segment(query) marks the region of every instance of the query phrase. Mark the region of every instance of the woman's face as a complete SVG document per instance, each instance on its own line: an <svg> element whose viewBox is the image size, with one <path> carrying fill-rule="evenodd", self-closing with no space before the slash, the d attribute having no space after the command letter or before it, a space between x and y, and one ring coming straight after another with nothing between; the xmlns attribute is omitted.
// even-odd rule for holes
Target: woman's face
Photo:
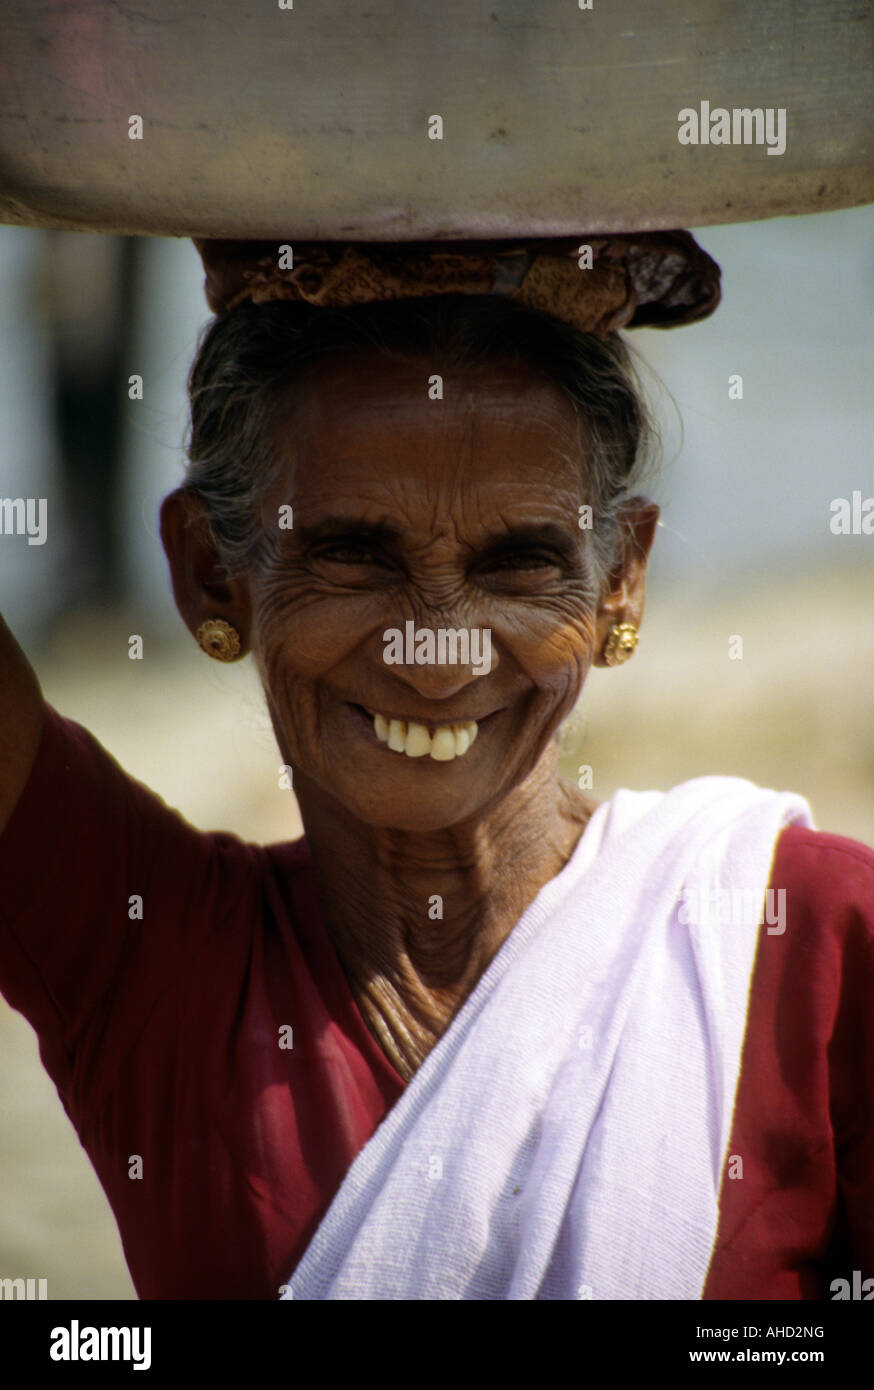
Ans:
<svg viewBox="0 0 874 1390"><path fill-rule="evenodd" d="M294 387L278 433L282 472L262 506L266 556L249 579L250 639L284 758L299 779L311 780L366 823L424 832L479 816L531 773L575 702L614 613L598 613L589 560L589 532L580 528L580 505L588 502L574 410L554 385L514 365L444 375L442 400L428 399L429 365L401 364L375 356L324 364ZM438 662L440 629L470 633L471 661L450 637ZM389 630L405 635L412 623L413 650L389 649ZM417 649L424 663L394 664L386 656L414 656ZM478 728L469 748L459 726L474 722ZM291 506L292 528L280 527L280 508ZM382 722L397 721L389 744ZM410 723L424 726L411 739Z"/></svg>

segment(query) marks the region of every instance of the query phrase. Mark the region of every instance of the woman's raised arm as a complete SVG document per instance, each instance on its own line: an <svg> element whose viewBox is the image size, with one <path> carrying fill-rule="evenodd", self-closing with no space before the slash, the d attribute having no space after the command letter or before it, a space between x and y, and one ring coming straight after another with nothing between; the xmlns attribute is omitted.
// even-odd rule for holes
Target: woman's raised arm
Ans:
<svg viewBox="0 0 874 1390"><path fill-rule="evenodd" d="M6 624L0 615L0 835L5 828L25 786L38 749L44 714L44 702L36 674Z"/></svg>

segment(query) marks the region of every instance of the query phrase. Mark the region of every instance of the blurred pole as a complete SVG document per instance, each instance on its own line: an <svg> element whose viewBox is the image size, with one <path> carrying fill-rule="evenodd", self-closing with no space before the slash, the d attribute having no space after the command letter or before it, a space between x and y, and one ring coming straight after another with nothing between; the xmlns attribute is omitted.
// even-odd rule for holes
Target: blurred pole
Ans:
<svg viewBox="0 0 874 1390"><path fill-rule="evenodd" d="M113 607L123 596L124 580L117 516L121 482L121 445L127 388L125 364L128 357L140 254L139 242L132 238L62 233L51 233L46 271L54 317L50 348L53 371L52 407L63 470L66 510L73 538L71 562L66 575L65 594L68 606Z"/></svg>
<svg viewBox="0 0 874 1390"><path fill-rule="evenodd" d="M51 233L3 226L0 230L0 482L0 498L46 498L47 528L45 544L29 544L26 535L0 535L0 606L19 638L28 646L39 640L64 607L68 533L59 481L59 463L51 413L51 313L41 272L51 243Z"/></svg>
<svg viewBox="0 0 874 1390"><path fill-rule="evenodd" d="M121 394L125 414L124 457L124 483L118 531L124 547L123 564L130 595L141 612L136 630L147 629L184 642L185 631L175 610L166 562L158 533L158 513L162 497L182 482L185 464L184 443L188 417L186 383L201 327L210 317L203 294L203 271L191 242L185 239L138 238L138 270L134 285L133 329L123 370L125 384L131 375L142 376L142 399L132 398L126 383Z"/></svg>

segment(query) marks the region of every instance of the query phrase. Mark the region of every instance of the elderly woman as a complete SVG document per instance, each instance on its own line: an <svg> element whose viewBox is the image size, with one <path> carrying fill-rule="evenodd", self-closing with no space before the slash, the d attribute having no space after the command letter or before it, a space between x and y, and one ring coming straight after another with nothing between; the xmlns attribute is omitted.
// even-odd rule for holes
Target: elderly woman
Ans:
<svg viewBox="0 0 874 1390"><path fill-rule="evenodd" d="M213 320L192 370L189 476L162 506L162 533L181 617L210 657L254 660L307 833L300 841L263 847L195 830L121 770L88 733L44 705L34 674L7 632L2 635L0 984L38 1032L42 1057L113 1206L137 1292L148 1298L756 1299L837 1297L874 1273L874 951L874 852L814 828L805 801L733 778L699 778L664 793L620 791L601 805L558 777L556 736L595 665L611 666L634 652L658 510L637 492L649 427L620 327L688 322L715 307L719 271L684 233L520 246L302 247L201 243Z"/></svg>

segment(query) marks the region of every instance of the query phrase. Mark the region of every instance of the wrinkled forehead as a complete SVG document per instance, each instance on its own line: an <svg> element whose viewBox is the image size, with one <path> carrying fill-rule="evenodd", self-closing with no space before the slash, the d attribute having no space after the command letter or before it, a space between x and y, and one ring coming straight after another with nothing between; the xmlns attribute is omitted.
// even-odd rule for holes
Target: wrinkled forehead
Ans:
<svg viewBox="0 0 874 1390"><path fill-rule="evenodd" d="M370 354L319 365L289 390L274 436L284 464L285 486L291 484L301 505L309 494L324 495L331 487L362 488L420 483L430 495L441 481L498 487L503 483L562 487L562 481L579 488L584 435L575 408L558 386L536 370L514 363L495 363L486 367L443 369L427 360L401 361Z"/></svg>

